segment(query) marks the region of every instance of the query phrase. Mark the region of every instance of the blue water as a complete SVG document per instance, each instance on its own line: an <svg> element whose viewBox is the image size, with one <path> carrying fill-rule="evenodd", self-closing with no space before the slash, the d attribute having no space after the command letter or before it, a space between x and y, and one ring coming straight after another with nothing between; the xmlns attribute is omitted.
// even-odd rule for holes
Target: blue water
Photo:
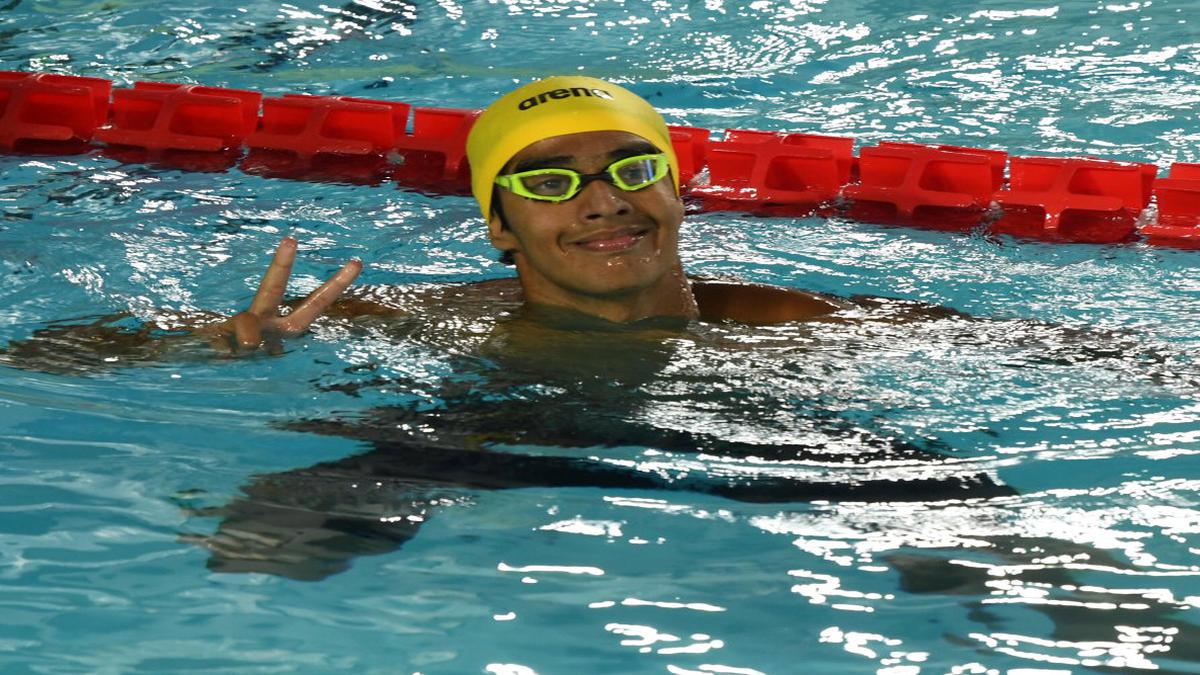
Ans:
<svg viewBox="0 0 1200 675"><path fill-rule="evenodd" d="M0 344L7 345L0 394L0 673L561 673L1029 672L1200 671L1200 550L1197 253L1145 245L1061 245L821 219L763 219L719 212L689 216L681 249L690 272L902 301L835 322L762 328L703 324L663 335L562 329L514 332L510 305L451 296L402 320L322 323L279 356L223 359L194 338L138 339L139 327L246 307L278 237L290 232L302 242L292 290L305 292L354 255L368 263L362 283L425 289L504 276L470 201L383 186L306 182L125 164L97 153L63 157L0 156ZM1200 99L1200 42L1188 2L1008 2L887 4L862 2L400 2L255 4L19 1L0 4L0 69L227 86L266 93L333 93L473 109L532 77L574 71L618 80L651 100L675 124L853 134L863 146L886 138L1153 162L1200 161L1194 111ZM476 482L413 476L442 457ZM895 493L916 478L950 493ZM490 490L486 480L519 478L530 485Z"/></svg>

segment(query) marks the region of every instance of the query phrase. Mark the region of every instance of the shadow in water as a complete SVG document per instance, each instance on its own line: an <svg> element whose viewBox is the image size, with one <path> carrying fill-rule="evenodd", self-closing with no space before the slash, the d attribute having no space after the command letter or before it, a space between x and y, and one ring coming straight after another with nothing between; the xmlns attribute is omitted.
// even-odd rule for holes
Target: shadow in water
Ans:
<svg viewBox="0 0 1200 675"><path fill-rule="evenodd" d="M362 440L369 448L361 454L311 467L256 477L229 505L206 513L223 517L215 535L191 538L211 549L210 568L223 571L260 571L300 579L316 579L344 569L355 556L383 553L401 546L442 506L467 501L479 491L521 488L588 488L690 492L754 503L797 503L817 500L890 502L982 499L1014 493L977 466L927 442L924 447L883 434L846 419L818 396L784 395L764 398L736 390L753 383L722 374L730 359L743 364L754 352L710 350L702 354L727 361L704 364L689 376L667 372L681 360L696 359L678 339L687 326L653 321L632 326L557 324L563 317L528 317L501 323L475 355L463 358L458 376L444 380L432 403L377 407L353 416L289 421L282 428ZM679 405L718 412L728 429L676 425L654 412L659 405ZM416 385L374 381L372 385L401 391ZM337 390L357 395L355 385L340 385Z"/></svg>
<svg viewBox="0 0 1200 675"><path fill-rule="evenodd" d="M527 488L588 488L709 495L748 503L863 502L921 502L936 511L939 505L1005 503L1020 495L961 454L931 442L902 440L849 418L817 387L778 392L767 410L754 392L758 374L748 361L778 358L739 349L710 349L690 372L676 366L695 357L670 325L579 331L515 322L500 326L426 404L380 406L350 417L297 420L280 425L289 430L357 439L367 445L364 453L314 466L255 477L230 503L205 513L221 518L215 534L190 538L210 551L208 568L223 572L258 572L314 581L347 569L355 557L395 552L440 510L471 503L482 491ZM1187 607L1173 598L1090 585L1080 580L1092 574L1139 575L1139 569L1105 551L1066 540L978 533L971 548L899 550L885 557L904 594L954 597L978 628L942 636L991 657L1004 651L1020 658L1054 649L1063 658L1103 670L1150 663L1166 673L1179 663L1200 662L1200 630L1179 616ZM694 409L718 409L735 424L672 424L672 415L652 415L656 406L682 402ZM1052 647L1047 647L1043 627L1026 639L1029 628L1013 620L1012 603L1049 620ZM403 390L402 382L376 380L364 385ZM781 369L803 355L793 352L767 368ZM1025 639L1031 644L1025 652L1006 644ZM354 385L342 384L328 389L358 394ZM747 374L729 375L736 362Z"/></svg>

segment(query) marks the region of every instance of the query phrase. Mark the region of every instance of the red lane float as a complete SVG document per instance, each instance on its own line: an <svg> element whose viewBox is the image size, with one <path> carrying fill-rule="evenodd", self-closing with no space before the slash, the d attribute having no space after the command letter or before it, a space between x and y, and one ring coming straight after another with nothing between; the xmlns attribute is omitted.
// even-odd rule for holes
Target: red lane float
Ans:
<svg viewBox="0 0 1200 675"><path fill-rule="evenodd" d="M309 160L320 154L362 156L387 152L397 136L404 133L410 108L409 104L362 99L344 96L317 96L289 94L279 98L267 98L262 101L263 114L257 131L250 135L245 144L252 150L272 150L290 153L303 160Z"/></svg>
<svg viewBox="0 0 1200 675"><path fill-rule="evenodd" d="M64 143L73 141L83 143L90 141L97 128L107 121L111 88L111 81L98 78L68 76L49 74L0 71L0 150L12 152L22 150L22 144L42 142Z"/></svg>
<svg viewBox="0 0 1200 675"><path fill-rule="evenodd" d="M410 108L409 104L341 96L318 96L289 94L282 97L262 99L262 115L257 130L246 138L248 151L240 166L247 173L271 177L302 178L309 176L340 179L355 182L373 183L381 181L388 167L383 155L391 148L397 136L404 134Z"/></svg>
<svg viewBox="0 0 1200 675"><path fill-rule="evenodd" d="M1013 157L996 150L885 141L854 153L853 137L730 129L717 141L706 128L670 126L683 192L703 210L731 210L766 215L841 215L858 220L964 231L983 225L993 232L1053 241L1105 243L1129 240L1138 230L1151 243L1200 248L1200 164L1174 163L1168 177L1158 178L1154 164L1085 158ZM113 90L110 80L52 74L0 71L0 151L17 153L84 152L92 142L104 144L102 151L125 161L148 161L197 170L227 170L240 160L243 171L261 175L375 183L390 180L435 193L467 193L470 184L464 142L479 112L342 96L288 95L266 99L258 92L183 84L139 82L132 88ZM1157 218L1146 208L1156 200Z"/></svg>
<svg viewBox="0 0 1200 675"><path fill-rule="evenodd" d="M469 171L465 155L466 136L479 112L454 109L413 107L405 103L340 96L310 96L286 95L281 98L264 99L261 129L246 140L250 151L242 167L252 173L281 176L300 177L307 173L369 181L391 178L408 185L459 192L469 188ZM411 111L413 132L406 131ZM394 153L398 162L387 156Z"/></svg>
<svg viewBox="0 0 1200 675"><path fill-rule="evenodd" d="M847 186L843 193L849 204L848 215L852 218L868 222L898 223L943 229L968 229L979 223L990 206L993 194L1001 187L1006 153L942 145L936 146L883 141L879 146L862 148L859 157L860 184Z"/></svg>
<svg viewBox="0 0 1200 675"><path fill-rule="evenodd" d="M1150 243L1170 244L1192 248L1200 247L1200 164L1174 163L1171 168L1168 177L1156 180L1154 188L1158 204L1158 222L1145 225L1141 231Z"/></svg>
<svg viewBox="0 0 1200 675"><path fill-rule="evenodd" d="M96 130L93 139L109 145L130 146L154 151L169 150L200 152L217 152L240 147L245 139L258 126L258 113L262 95L256 92L200 86L147 82L136 82L134 88L114 91L110 123Z"/></svg>
<svg viewBox="0 0 1200 675"><path fill-rule="evenodd" d="M443 108L419 107L413 109L412 133L398 136L393 146L404 161L396 169L394 177L402 183L424 187L441 185L454 193L464 193L469 190L470 182L469 167L466 160L466 140L470 130L481 111Z"/></svg>
<svg viewBox="0 0 1200 675"><path fill-rule="evenodd" d="M1138 216L1150 201L1157 168L1152 164L1082 159L1067 159L1044 157L1014 157L1010 163L1010 190L997 191L996 199L1005 214L990 227L996 232L1052 240L1104 243L1123 241L1133 235Z"/></svg>
<svg viewBox="0 0 1200 675"><path fill-rule="evenodd" d="M707 150L711 133L708 129L694 127L669 125L669 131L673 148L677 156L680 172L679 180L681 187L690 184L696 175L703 170L707 160Z"/></svg>
<svg viewBox="0 0 1200 675"><path fill-rule="evenodd" d="M849 181L853 164L853 138L794 133L788 134L728 129L722 142L709 141L705 154L710 178L706 185L689 185L688 194L697 199L705 210L737 210L769 215L787 215L804 216L823 212L829 214L843 186Z"/></svg>

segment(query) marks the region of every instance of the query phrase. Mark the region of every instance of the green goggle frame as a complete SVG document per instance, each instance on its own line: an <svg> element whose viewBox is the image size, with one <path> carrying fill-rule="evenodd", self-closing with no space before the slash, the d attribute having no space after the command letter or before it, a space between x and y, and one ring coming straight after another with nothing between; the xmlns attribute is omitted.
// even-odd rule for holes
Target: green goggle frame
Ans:
<svg viewBox="0 0 1200 675"><path fill-rule="evenodd" d="M596 180L603 180L625 191L634 191L642 189L660 180L668 174L670 166L665 153L637 155L621 159L611 164L602 172L591 174L582 174L571 169L553 168L537 169L499 176L495 180L496 184L522 197L541 201L560 202L572 199L589 183Z"/></svg>

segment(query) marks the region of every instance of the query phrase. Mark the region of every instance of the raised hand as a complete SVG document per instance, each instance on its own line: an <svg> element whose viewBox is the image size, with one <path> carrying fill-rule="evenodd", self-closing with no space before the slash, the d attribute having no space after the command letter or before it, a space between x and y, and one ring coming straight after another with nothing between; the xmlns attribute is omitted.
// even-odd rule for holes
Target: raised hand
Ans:
<svg viewBox="0 0 1200 675"><path fill-rule="evenodd" d="M297 251L297 241L289 235L280 242L249 309L239 313L220 323L205 328L204 332L211 335L214 348L232 354L250 352L262 347L275 354L282 349L282 340L303 333L351 284L362 270L362 261L352 260L311 293L288 314L281 314L282 303Z"/></svg>

